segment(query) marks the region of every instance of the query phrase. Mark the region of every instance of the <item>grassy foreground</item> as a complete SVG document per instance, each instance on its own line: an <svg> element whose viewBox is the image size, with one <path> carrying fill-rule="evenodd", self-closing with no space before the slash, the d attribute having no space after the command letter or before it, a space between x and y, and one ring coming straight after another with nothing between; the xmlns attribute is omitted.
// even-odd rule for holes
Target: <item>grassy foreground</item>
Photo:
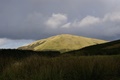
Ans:
<svg viewBox="0 0 120 80"><path fill-rule="evenodd" d="M0 80L120 80L120 55L110 56L73 56L69 55L54 57L49 57L34 55L33 55L20 59L16 59L11 57L7 58L0 58Z"/></svg>

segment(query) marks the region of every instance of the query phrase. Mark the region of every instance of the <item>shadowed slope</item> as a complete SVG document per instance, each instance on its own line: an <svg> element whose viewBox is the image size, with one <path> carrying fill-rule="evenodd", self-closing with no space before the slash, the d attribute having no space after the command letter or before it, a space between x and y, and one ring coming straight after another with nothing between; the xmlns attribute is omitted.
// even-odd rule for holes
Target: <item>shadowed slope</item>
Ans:
<svg viewBox="0 0 120 80"><path fill-rule="evenodd" d="M77 50L71 51L66 53L70 54L81 55L113 55L120 54L120 40L116 40L116 41L109 42L101 44L90 46Z"/></svg>

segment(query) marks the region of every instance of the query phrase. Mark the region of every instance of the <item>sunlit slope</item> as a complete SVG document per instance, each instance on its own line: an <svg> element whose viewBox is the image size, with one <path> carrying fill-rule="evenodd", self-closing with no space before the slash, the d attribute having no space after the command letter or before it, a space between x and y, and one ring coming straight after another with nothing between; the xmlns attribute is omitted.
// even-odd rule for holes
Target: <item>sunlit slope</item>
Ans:
<svg viewBox="0 0 120 80"><path fill-rule="evenodd" d="M80 49L87 46L98 44L107 42L107 41L96 39L83 37L74 35L64 34L60 34L62 35L59 35L48 38L36 41L28 45L18 48L19 49L31 50L38 51L55 51L66 52L68 51Z"/></svg>

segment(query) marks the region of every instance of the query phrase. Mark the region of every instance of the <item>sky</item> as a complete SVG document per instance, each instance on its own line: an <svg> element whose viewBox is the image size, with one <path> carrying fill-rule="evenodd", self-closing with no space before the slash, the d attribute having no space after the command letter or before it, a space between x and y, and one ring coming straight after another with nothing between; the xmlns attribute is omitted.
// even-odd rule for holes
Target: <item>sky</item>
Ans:
<svg viewBox="0 0 120 80"><path fill-rule="evenodd" d="M120 0L0 0L0 48L16 48L30 43L36 40L49 37L54 35L63 34L71 34L88 37L95 38L112 41L120 38L120 4L119 6Z"/></svg>

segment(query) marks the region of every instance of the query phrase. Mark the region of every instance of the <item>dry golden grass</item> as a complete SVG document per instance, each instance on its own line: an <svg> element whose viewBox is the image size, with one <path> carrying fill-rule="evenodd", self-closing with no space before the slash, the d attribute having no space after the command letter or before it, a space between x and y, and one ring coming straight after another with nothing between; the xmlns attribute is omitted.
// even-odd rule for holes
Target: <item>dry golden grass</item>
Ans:
<svg viewBox="0 0 120 80"><path fill-rule="evenodd" d="M26 46L21 47L20 49L29 49L37 51L41 51L52 50L54 51L55 49L55 51L66 52L68 51L80 49L87 46L98 44L108 42L106 41L97 39L89 38L78 36L66 34L64 34L55 36L45 39L39 40L30 44Z"/></svg>

